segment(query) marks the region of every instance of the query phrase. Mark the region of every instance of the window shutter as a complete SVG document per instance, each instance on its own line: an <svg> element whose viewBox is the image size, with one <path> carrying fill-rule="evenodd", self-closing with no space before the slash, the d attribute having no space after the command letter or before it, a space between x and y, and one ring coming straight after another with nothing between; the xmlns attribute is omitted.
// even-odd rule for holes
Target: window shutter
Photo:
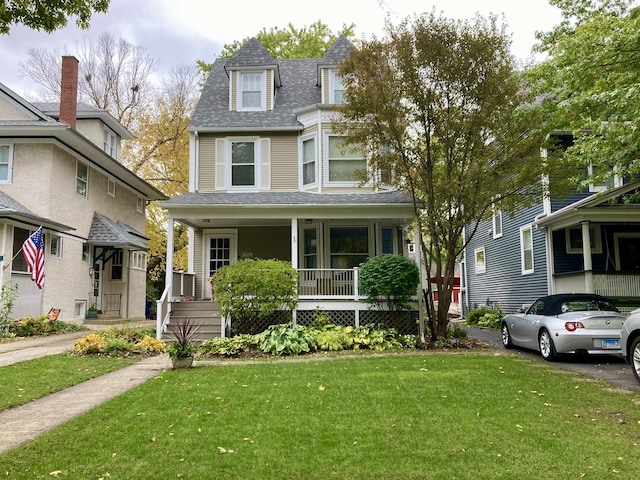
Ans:
<svg viewBox="0 0 640 480"><path fill-rule="evenodd" d="M271 190L271 181L270 148L270 138L260 138L260 169L261 181L260 185L261 190Z"/></svg>
<svg viewBox="0 0 640 480"><path fill-rule="evenodd" d="M216 157L215 186L215 190L226 190L226 170L227 156L226 139L216 139Z"/></svg>

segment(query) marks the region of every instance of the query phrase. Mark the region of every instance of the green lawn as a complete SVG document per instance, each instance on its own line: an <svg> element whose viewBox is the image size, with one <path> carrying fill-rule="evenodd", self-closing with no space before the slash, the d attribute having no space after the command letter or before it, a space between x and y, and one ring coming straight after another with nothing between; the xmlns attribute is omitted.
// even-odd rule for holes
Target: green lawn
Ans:
<svg viewBox="0 0 640 480"><path fill-rule="evenodd" d="M86 357L70 356L65 353L22 362L0 367L0 410L15 407L50 394L131 364L134 362L128 359L103 357L101 358L88 356Z"/></svg>
<svg viewBox="0 0 640 480"><path fill-rule="evenodd" d="M640 436L640 395L608 391L605 385L537 361L517 357L480 354L418 354L300 362L273 361L256 364L198 367L191 370L168 371L26 445L0 456L0 473L7 479L165 479L457 479L574 479L637 479Z"/></svg>

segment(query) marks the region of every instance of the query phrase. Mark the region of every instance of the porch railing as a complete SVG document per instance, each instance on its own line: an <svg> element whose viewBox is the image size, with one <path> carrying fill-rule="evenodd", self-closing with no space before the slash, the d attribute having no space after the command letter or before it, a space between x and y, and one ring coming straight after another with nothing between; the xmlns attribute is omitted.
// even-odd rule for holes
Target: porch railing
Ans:
<svg viewBox="0 0 640 480"><path fill-rule="evenodd" d="M635 273L625 274L621 273L603 274L598 273L593 275L593 281L595 293L608 297L640 297L640 275Z"/></svg>
<svg viewBox="0 0 640 480"><path fill-rule="evenodd" d="M170 286L167 286L164 291L161 297L157 302L156 325L156 338L159 339L161 338L169 322L171 314L171 299L169 293Z"/></svg>
<svg viewBox="0 0 640 480"><path fill-rule="evenodd" d="M104 294L103 297L102 307L101 309L104 314L115 315L121 315L121 310L122 294Z"/></svg>
<svg viewBox="0 0 640 480"><path fill-rule="evenodd" d="M359 300L358 283L358 268L351 269L298 269L298 293L300 299L319 298L350 299Z"/></svg>

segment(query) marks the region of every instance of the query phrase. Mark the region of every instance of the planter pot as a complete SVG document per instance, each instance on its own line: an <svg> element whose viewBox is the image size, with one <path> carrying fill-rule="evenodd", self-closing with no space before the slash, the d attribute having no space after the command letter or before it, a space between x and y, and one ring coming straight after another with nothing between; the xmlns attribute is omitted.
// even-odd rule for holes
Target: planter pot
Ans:
<svg viewBox="0 0 640 480"><path fill-rule="evenodd" d="M97 317L97 312L90 311L86 313L86 318L89 319L96 319Z"/></svg>
<svg viewBox="0 0 640 480"><path fill-rule="evenodd" d="M193 357L187 357L183 358L173 358L171 359L172 363L174 369L182 369L191 368L192 366L193 361Z"/></svg>

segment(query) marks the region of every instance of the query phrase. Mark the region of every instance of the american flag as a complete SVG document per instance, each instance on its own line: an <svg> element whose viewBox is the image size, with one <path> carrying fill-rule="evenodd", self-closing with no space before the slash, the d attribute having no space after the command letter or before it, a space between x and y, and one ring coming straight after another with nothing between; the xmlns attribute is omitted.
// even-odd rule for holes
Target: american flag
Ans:
<svg viewBox="0 0 640 480"><path fill-rule="evenodd" d="M24 243L22 247L22 251L27 264L31 271L31 279L36 282L39 289L43 289L45 273L44 272L44 242L42 230L41 226L37 231L30 236Z"/></svg>

